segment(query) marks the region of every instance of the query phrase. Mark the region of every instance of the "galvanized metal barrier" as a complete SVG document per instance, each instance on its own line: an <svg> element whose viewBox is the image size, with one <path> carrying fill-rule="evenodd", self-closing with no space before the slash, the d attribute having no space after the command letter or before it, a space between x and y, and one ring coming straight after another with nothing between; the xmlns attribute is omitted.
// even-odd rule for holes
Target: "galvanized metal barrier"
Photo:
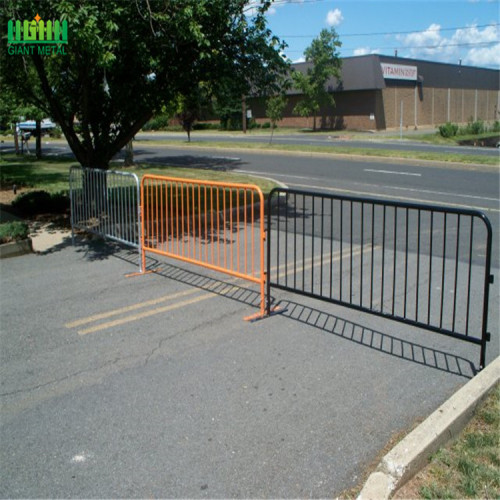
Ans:
<svg viewBox="0 0 500 500"><path fill-rule="evenodd" d="M141 181L142 232L142 269L145 270L145 252L151 252L218 271L259 284L261 292L260 317L265 314L265 259L264 198L260 188L252 185L181 179L146 174Z"/></svg>
<svg viewBox="0 0 500 500"><path fill-rule="evenodd" d="M139 179L135 174L123 172L77 167L71 167L69 181L71 205L71 220L73 243L75 229L83 230L124 244L138 249L140 270L142 273L142 251L140 243L141 239L140 208L139 204L140 194Z"/></svg>
<svg viewBox="0 0 500 500"><path fill-rule="evenodd" d="M305 191L278 188L273 190L268 198L267 289L267 313L271 312L271 287L279 288L392 319L480 345L480 367L484 367L486 344L490 336L487 331L489 286L494 281L490 271L492 235L490 222L482 212L419 204L399 203L367 198L359 198Z"/></svg>

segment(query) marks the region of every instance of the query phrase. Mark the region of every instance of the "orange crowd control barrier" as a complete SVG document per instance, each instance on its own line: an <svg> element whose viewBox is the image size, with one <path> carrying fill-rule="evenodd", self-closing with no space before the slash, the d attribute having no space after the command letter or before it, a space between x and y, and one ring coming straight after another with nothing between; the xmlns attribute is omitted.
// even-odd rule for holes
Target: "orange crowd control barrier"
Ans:
<svg viewBox="0 0 500 500"><path fill-rule="evenodd" d="M145 175L141 182L141 196L142 230L141 235L142 257L142 269L146 269L145 260L145 252L151 252L201 266L259 284L261 293L260 316L265 315L265 285L266 277L264 263L265 232L264 227L264 197L259 187L252 185L183 179L151 175Z"/></svg>

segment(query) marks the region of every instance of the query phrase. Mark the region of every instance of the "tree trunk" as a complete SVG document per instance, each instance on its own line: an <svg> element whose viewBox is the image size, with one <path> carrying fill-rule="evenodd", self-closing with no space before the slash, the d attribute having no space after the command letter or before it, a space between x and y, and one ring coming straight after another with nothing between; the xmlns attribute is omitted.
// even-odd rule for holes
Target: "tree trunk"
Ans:
<svg viewBox="0 0 500 500"><path fill-rule="evenodd" d="M124 166L129 167L127 166L132 166L134 163L134 159L133 144L132 140L130 140L125 147L125 155Z"/></svg>
<svg viewBox="0 0 500 500"><path fill-rule="evenodd" d="M41 128L41 120L36 120L36 128L35 132L36 146L36 157L39 161L42 157L42 148L41 143L42 139Z"/></svg>
<svg viewBox="0 0 500 500"><path fill-rule="evenodd" d="M274 130L275 126L275 122L271 121L271 134L269 144L271 144L273 139Z"/></svg>

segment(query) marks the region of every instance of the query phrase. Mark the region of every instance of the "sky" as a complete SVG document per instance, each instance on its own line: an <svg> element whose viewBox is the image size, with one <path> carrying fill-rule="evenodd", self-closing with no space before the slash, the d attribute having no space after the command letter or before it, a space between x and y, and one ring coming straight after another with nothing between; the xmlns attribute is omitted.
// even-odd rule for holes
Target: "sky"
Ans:
<svg viewBox="0 0 500 500"><path fill-rule="evenodd" d="M374 53L394 56L396 49L399 57L404 57L456 64L460 62L465 65L500 69L500 0L436 0L432 1L412 0L385 1L381 0L275 0L267 15L268 25L274 34L287 42L286 56L294 62L304 61L303 51L322 29L334 27L342 44L340 53L343 58Z"/></svg>

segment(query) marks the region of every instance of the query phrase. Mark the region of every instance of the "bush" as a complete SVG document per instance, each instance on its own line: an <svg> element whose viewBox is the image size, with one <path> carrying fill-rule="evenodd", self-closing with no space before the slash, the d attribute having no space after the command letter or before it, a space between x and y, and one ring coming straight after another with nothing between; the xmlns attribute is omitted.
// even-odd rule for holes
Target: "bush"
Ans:
<svg viewBox="0 0 500 500"><path fill-rule="evenodd" d="M472 118L470 118L466 126L461 129L460 131L461 135L477 135L485 133L487 130L487 128L482 120L475 121L474 122Z"/></svg>
<svg viewBox="0 0 500 500"><path fill-rule="evenodd" d="M263 129L267 129L271 128L271 124L270 122L266 122L262 124L261 128Z"/></svg>
<svg viewBox="0 0 500 500"><path fill-rule="evenodd" d="M57 139L62 137L62 129L58 126L49 131L49 135L51 138L55 138Z"/></svg>
<svg viewBox="0 0 500 500"><path fill-rule="evenodd" d="M14 221L0 224L0 243L7 243L13 241L17 241L22 240L27 238L29 233L29 228L27 224L23 222L19 221Z"/></svg>
<svg viewBox="0 0 500 500"><path fill-rule="evenodd" d="M493 124L491 130L491 131L496 133L500 132L500 121L496 120Z"/></svg>
<svg viewBox="0 0 500 500"><path fill-rule="evenodd" d="M195 123L193 126L193 130L218 130L220 129L220 125L216 123Z"/></svg>
<svg viewBox="0 0 500 500"><path fill-rule="evenodd" d="M164 130L168 127L170 119L169 115L159 115L154 117L145 124L142 128L143 131Z"/></svg>
<svg viewBox="0 0 500 500"><path fill-rule="evenodd" d="M33 191L19 195L12 203L12 206L19 215L26 216L30 216L42 214L64 213L70 206L70 201L68 195L64 193L49 193L45 191Z"/></svg>
<svg viewBox="0 0 500 500"><path fill-rule="evenodd" d="M442 137L447 138L453 137L457 135L459 129L458 125L450 122L447 122L446 124L439 126L439 132Z"/></svg>

